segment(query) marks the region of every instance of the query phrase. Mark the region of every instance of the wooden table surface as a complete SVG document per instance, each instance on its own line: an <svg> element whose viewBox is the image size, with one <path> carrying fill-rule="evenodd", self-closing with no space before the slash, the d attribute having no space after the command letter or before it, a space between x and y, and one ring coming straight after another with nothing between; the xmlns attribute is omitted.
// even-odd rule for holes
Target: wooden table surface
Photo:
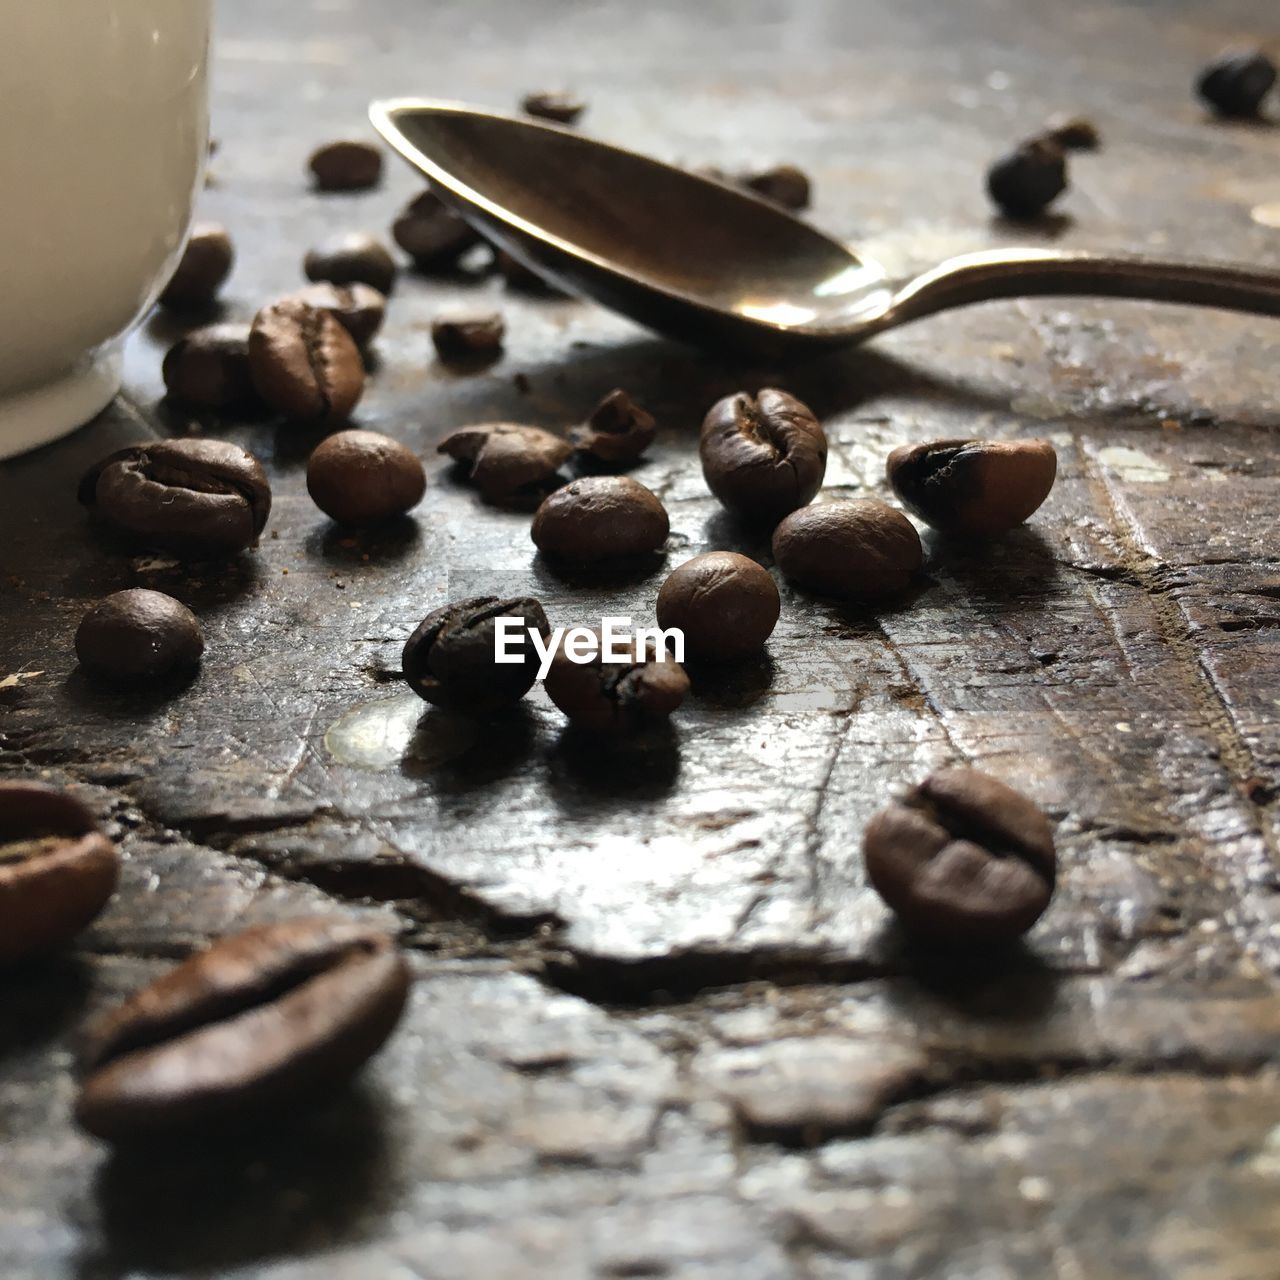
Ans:
<svg viewBox="0 0 1280 1280"><path fill-rule="evenodd" d="M266 421L196 422L160 402L159 358L176 330L156 318L131 343L127 393L102 420L62 444L0 469L0 770L69 785L103 816L127 857L120 895L71 953L0 983L0 1275L12 1280L190 1276L369 1278L585 1277L1273 1280L1280 1270L1280 900L1276 783L1280 754L1280 533L1275 442L1280 423L1274 322L1164 307L1056 300L990 305L920 323L859 351L781 369L742 364L657 340L589 304L518 294L493 277L428 279L405 272L397 285L359 422L406 440L428 460L429 492L411 522L373 538L335 532L305 496L304 463L316 434ZM225 308L236 319L300 282L303 251L332 230L384 230L417 183L401 165L367 196L310 194L303 165L315 143L357 131L371 96L419 93L511 107L525 90L568 84L591 100L584 129L689 164L793 160L815 176L814 221L902 270L1018 240L1280 263L1280 129L1208 122L1189 91L1196 67L1233 38L1267 35L1268 1L1049 4L1047 0L764 0L573 4L565 0L221 0L213 112L220 148L200 212L229 226L240 252ZM575 737L539 689L505 721L479 726L433 713L396 682L401 642L430 608L484 586L536 591L557 623L650 611L664 569L623 582L554 573L534 556L526 516L488 509L445 469L434 445L456 425L503 418L563 429L619 385L656 413L662 431L636 476L661 494L673 521L667 568L712 547L768 554L723 519L695 462L700 417L722 393L773 384L799 394L825 419L832 444L827 496L883 493L882 460L894 444L940 436L1049 437L1061 459L1057 488L1029 526L984 552L927 539L928 576L914 597L880 613L839 607L789 591L766 659L730 673L702 675L668 736L607 753ZM71 1127L75 1033L87 1017L227 930L320 909L372 915L403 932L418 976L410 1015L358 1086L292 1133L245 1147L115 1159ZM863 880L862 827L893 789L957 759L974 763L1032 794L1059 823L1060 891L1021 955L993 966L942 962L904 944ZM268 536L238 564L195 570L100 547L73 495L79 470L110 448L189 428L243 442L265 461L276 493ZM199 679L180 691L105 693L77 672L70 637L90 601L134 584L170 591L200 611L209 643ZM1060 109L1094 117L1106 147L1075 159L1060 218L1028 232L992 220L981 187L987 161ZM431 316L462 302L505 311L508 354L489 371L459 377L433 362Z"/></svg>

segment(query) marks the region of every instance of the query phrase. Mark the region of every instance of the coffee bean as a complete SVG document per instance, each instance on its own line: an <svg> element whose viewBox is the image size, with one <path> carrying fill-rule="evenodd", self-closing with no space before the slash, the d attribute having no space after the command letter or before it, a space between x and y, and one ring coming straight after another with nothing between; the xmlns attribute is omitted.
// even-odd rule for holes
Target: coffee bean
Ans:
<svg viewBox="0 0 1280 1280"><path fill-rule="evenodd" d="M527 94L522 100L521 107L526 114L538 118L565 124L574 124L584 113L587 103L575 94L565 91L540 91Z"/></svg>
<svg viewBox="0 0 1280 1280"><path fill-rule="evenodd" d="M175 401L192 407L220 410L251 404L256 398L249 362L249 326L240 324L220 324L195 330L180 340L168 351L163 362L162 371L167 394Z"/></svg>
<svg viewBox="0 0 1280 1280"><path fill-rule="evenodd" d="M1277 80L1277 68L1271 58L1259 48L1226 50L1202 71L1196 83L1197 94L1220 116L1238 118L1252 118L1257 116L1263 103Z"/></svg>
<svg viewBox="0 0 1280 1280"><path fill-rule="evenodd" d="M164 593L143 589L131 589L115 592L91 608L84 616L75 635L75 649L81 665L92 674L116 682L149 681L196 667L204 650L204 639L199 621L189 608Z"/></svg>
<svg viewBox="0 0 1280 1280"><path fill-rule="evenodd" d="M360 140L340 140L323 145L312 154L308 162L315 186L322 191L359 191L375 187L381 180L383 169L383 155L378 147Z"/></svg>
<svg viewBox="0 0 1280 1280"><path fill-rule="evenodd" d="M1008 218L1020 220L1036 218L1066 189L1067 183L1065 156L1061 146L1051 139L1040 137L1023 142L1011 153L995 162L987 172L987 189L992 200Z"/></svg>
<svg viewBox="0 0 1280 1280"><path fill-rule="evenodd" d="M287 419L299 421L343 421L350 415L363 393L365 373L359 349L349 333L333 315L296 299L285 299L261 309L252 325L249 347L251 371L255 387L264 400Z"/></svg>
<svg viewBox="0 0 1280 1280"><path fill-rule="evenodd" d="M233 443L201 438L155 441L114 452L89 469L80 482L79 500L116 529L143 544L197 557L229 555L256 544L271 510L271 490L261 466L253 455Z"/></svg>
<svg viewBox="0 0 1280 1280"><path fill-rule="evenodd" d="M425 491L425 474L419 458L402 443L380 433L355 429L339 432L327 438L310 455L306 478L308 491L318 507L340 524L355 526L375 524L403 514L417 505Z"/></svg>
<svg viewBox="0 0 1280 1280"><path fill-rule="evenodd" d="M789 210L799 211L807 208L811 201L811 181L802 169L790 164L781 164L770 168L742 173L737 180L739 185Z"/></svg>
<svg viewBox="0 0 1280 1280"><path fill-rule="evenodd" d="M1051 823L1030 799L990 776L966 767L939 770L875 817L865 832L864 855L868 880L905 926L925 939L952 944L1004 943L1026 932L1047 907L1055 885L1056 861Z"/></svg>
<svg viewBox="0 0 1280 1280"><path fill-rule="evenodd" d="M492 361L501 354L505 332L505 324L499 312L479 315L436 318L432 325L432 338L441 360L450 363L462 363Z"/></svg>
<svg viewBox="0 0 1280 1280"><path fill-rule="evenodd" d="M652 641L642 648L633 641L626 662L605 662L598 646L595 657L581 664L570 657L564 644L558 647L543 685L549 697L577 728L604 735L625 735L664 723L686 698L690 686L688 677L680 665L658 649Z"/></svg>
<svg viewBox="0 0 1280 1280"><path fill-rule="evenodd" d="M770 523L811 501L820 487L826 470L827 442L823 429L808 407L780 390L763 389L756 398L744 392L726 397L713 406L703 422L700 443L701 466L708 486L721 503L744 519Z"/></svg>
<svg viewBox="0 0 1280 1280"><path fill-rule="evenodd" d="M503 277L508 286L524 292L540 295L550 294L560 296L564 296L561 290L504 250L494 249L494 267Z"/></svg>
<svg viewBox="0 0 1280 1280"><path fill-rule="evenodd" d="M179 264L158 300L163 306L176 310L197 310L211 306L232 268L234 261L234 247L224 227L214 223L198 223L194 227Z"/></svg>
<svg viewBox="0 0 1280 1280"><path fill-rule="evenodd" d="M385 316L386 299L380 292L366 284L340 285L320 281L288 295L287 300L297 300L333 316L348 332L359 348L365 349L380 330Z"/></svg>
<svg viewBox="0 0 1280 1280"><path fill-rule="evenodd" d="M438 447L438 451L469 465L469 478L487 501L496 505L525 509L535 508L548 493L562 482L557 469L572 455L572 448L565 440L539 428L507 423L492 423L464 428L451 434Z"/></svg>
<svg viewBox="0 0 1280 1280"><path fill-rule="evenodd" d="M89 1031L76 1119L92 1135L117 1143L259 1124L300 1109L347 1081L386 1040L400 1018L410 988L410 974L392 939L377 929L351 920L316 918L256 927L212 944L101 1018Z"/></svg>
<svg viewBox="0 0 1280 1280"><path fill-rule="evenodd" d="M933 528L948 533L979 537L1000 534L1023 523L1046 500L1056 476L1056 452L1046 440L990 441L958 439L934 441L893 449L886 463L887 478L904 505Z"/></svg>
<svg viewBox="0 0 1280 1280"><path fill-rule="evenodd" d="M659 498L643 485L627 476L597 476L580 478L549 495L535 513L531 532L534 543L545 556L581 563L640 555L661 549L669 534L669 517Z"/></svg>
<svg viewBox="0 0 1280 1280"><path fill-rule="evenodd" d="M1064 150L1094 151L1101 147L1101 136L1095 124L1086 117L1059 115L1050 120L1045 132L1044 136Z"/></svg>
<svg viewBox="0 0 1280 1280"><path fill-rule="evenodd" d="M447 270L456 267L460 257L481 241L481 237L463 218L443 204L435 194L429 190L415 197L397 217L392 230L394 240L413 260L418 270L429 272Z"/></svg>
<svg viewBox="0 0 1280 1280"><path fill-rule="evenodd" d="M486 595L451 603L428 614L406 642L402 658L403 673L411 689L427 702L453 710L474 713L491 712L518 701L531 689L540 663L527 632L533 627L546 639L552 632L541 603L532 597L500 598ZM501 617L519 618L523 647L522 662L500 663L496 662L496 618Z"/></svg>
<svg viewBox="0 0 1280 1280"><path fill-rule="evenodd" d="M637 461L656 436L656 423L653 417L639 406L625 391L618 389L613 391L598 404L585 424L571 428L568 434L575 450L609 466L622 466Z"/></svg>
<svg viewBox="0 0 1280 1280"><path fill-rule="evenodd" d="M0 967L58 947L70 941L97 916L115 891L119 873L119 857L113 844L102 835L92 815L77 799L55 788L31 781L0 782Z"/></svg>
<svg viewBox="0 0 1280 1280"><path fill-rule="evenodd" d="M697 556L678 567L665 581L658 594L656 605L657 621L662 628L679 628L684 634L686 648L691 656L713 660L730 660L760 650L772 633L780 615L780 596L770 573L748 557L728 551L716 551Z"/></svg>
<svg viewBox="0 0 1280 1280"><path fill-rule="evenodd" d="M779 568L790 581L815 592L845 598L876 598L902 593L922 567L923 557L919 537L908 519L895 509L873 498L826 503L797 510L780 523L773 534L772 550Z"/></svg>
<svg viewBox="0 0 1280 1280"><path fill-rule="evenodd" d="M391 293L397 270L394 259L382 243L368 234L350 233L333 238L307 253L304 260L304 268L307 278L313 282L327 282L338 285L366 284L386 296Z"/></svg>

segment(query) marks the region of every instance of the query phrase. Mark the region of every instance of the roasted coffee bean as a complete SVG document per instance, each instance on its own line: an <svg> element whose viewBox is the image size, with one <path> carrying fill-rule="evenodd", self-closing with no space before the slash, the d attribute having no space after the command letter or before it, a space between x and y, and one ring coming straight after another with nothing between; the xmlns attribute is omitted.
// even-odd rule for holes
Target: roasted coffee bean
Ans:
<svg viewBox="0 0 1280 1280"><path fill-rule="evenodd" d="M437 318L432 325L432 338L440 359L448 363L462 363L491 361L501 354L505 332L505 323L499 312L472 316L449 316Z"/></svg>
<svg viewBox="0 0 1280 1280"><path fill-rule="evenodd" d="M624 390L613 390L598 404L586 422L569 430L569 439L577 451L609 466L622 466L636 461L652 442L656 434L656 423L653 417L639 406Z"/></svg>
<svg viewBox="0 0 1280 1280"><path fill-rule="evenodd" d="M695 657L712 660L734 659L760 650L772 633L780 615L780 594L770 574L752 559L734 552L717 551L699 555L681 565L665 580L656 601L656 618L662 629L677 628L683 631L687 653Z"/></svg>
<svg viewBox="0 0 1280 1280"><path fill-rule="evenodd" d="M309 158L309 168L316 188L322 191L359 191L375 187L381 180L383 169L383 154L377 146L361 140L339 140L319 147Z"/></svg>
<svg viewBox="0 0 1280 1280"><path fill-rule="evenodd" d="M193 556L226 556L256 544L271 510L271 489L258 459L236 444L203 438L156 441L117 451L90 468L81 480L78 499L108 523L145 545Z"/></svg>
<svg viewBox="0 0 1280 1280"><path fill-rule="evenodd" d="M58 789L40 783L18 781L0 783L0 967L68 943L97 916L115 891L119 873L119 858L114 845L101 834L92 815L78 800Z"/></svg>
<svg viewBox="0 0 1280 1280"><path fill-rule="evenodd" d="M91 674L112 681L134 683L162 678L174 672L194 668L204 652L204 637L199 621L190 609L165 593L144 589L131 589L115 592L91 608L84 616L75 635L75 649L81 665Z"/></svg>
<svg viewBox="0 0 1280 1280"><path fill-rule="evenodd" d="M494 248L494 267L503 277L508 286L527 293L563 296L561 290L504 250Z"/></svg>
<svg viewBox="0 0 1280 1280"><path fill-rule="evenodd" d="M798 211L806 209L811 201L811 181L802 169L790 164L781 164L770 168L742 173L737 180L739 185L789 210Z"/></svg>
<svg viewBox="0 0 1280 1280"><path fill-rule="evenodd" d="M566 91L540 91L527 94L523 99L521 105L523 111L531 116L564 124L573 124L581 117L586 108L586 102L576 95Z"/></svg>
<svg viewBox="0 0 1280 1280"><path fill-rule="evenodd" d="M223 227L214 223L198 223L194 227L179 264L158 300L163 306L176 310L197 310L211 306L232 268L235 254L231 239Z"/></svg>
<svg viewBox="0 0 1280 1280"><path fill-rule="evenodd" d="M815 592L846 598L876 598L902 593L923 565L921 542L909 519L893 508L875 498L827 503L796 510L776 527L771 548L778 566L788 580Z"/></svg>
<svg viewBox="0 0 1280 1280"><path fill-rule="evenodd" d="M1237 118L1252 118L1257 116L1263 103L1277 80L1277 69L1273 60L1259 48L1227 50L1201 71L1195 87L1199 95L1218 115Z"/></svg>
<svg viewBox="0 0 1280 1280"><path fill-rule="evenodd" d="M535 513L531 532L534 543L545 556L576 562L590 562L639 555L660 550L669 534L669 517L659 498L645 486L627 476L597 476L580 478L549 495Z"/></svg>
<svg viewBox="0 0 1280 1280"><path fill-rule="evenodd" d="M392 230L394 240L414 261L415 266L421 271L441 271L455 267L462 256L481 241L480 235L460 216L444 205L433 192L426 190L412 200L395 220Z"/></svg>
<svg viewBox="0 0 1280 1280"><path fill-rule="evenodd" d="M331 313L295 299L281 300L262 309L254 320L250 336L250 366L255 387L262 399L286 418L298 421L343 421L351 414L364 390L365 370L358 346L345 328Z"/></svg>
<svg viewBox="0 0 1280 1280"><path fill-rule="evenodd" d="M703 473L711 492L728 508L743 518L769 524L811 501L820 487L826 470L827 442L824 430L810 410L797 399L779 390L763 389L756 398L744 392L726 397L713 406L702 425L700 448Z"/></svg>
<svg viewBox="0 0 1280 1280"><path fill-rule="evenodd" d="M1067 183L1065 155L1061 146L1050 138L1040 137L1022 143L1011 153L995 162L987 172L987 189L992 200L1006 216L1012 219L1024 220L1037 217L1066 189Z"/></svg>
<svg viewBox="0 0 1280 1280"><path fill-rule="evenodd" d="M451 434L438 447L438 451L470 466L468 477L487 501L496 505L525 509L534 509L549 492L563 482L557 470L572 455L572 447L565 440L539 428L508 423L492 423L464 428Z"/></svg>
<svg viewBox="0 0 1280 1280"><path fill-rule="evenodd" d="M384 245L373 237L360 233L350 233L333 238L307 253L304 260L304 268L307 278L313 282L327 282L338 285L366 284L386 296L392 292L397 268L394 260Z"/></svg>
<svg viewBox="0 0 1280 1280"><path fill-rule="evenodd" d="M252 403L256 398L249 362L249 326L241 324L219 324L195 330L177 342L164 357L162 372L167 393L174 401L197 408L222 410Z"/></svg>
<svg viewBox="0 0 1280 1280"><path fill-rule="evenodd" d="M691 685L682 667L651 641L642 648L632 640L627 661L605 661L599 631L595 656L581 662L574 659L591 651L577 652L569 636L557 649L543 685L547 695L575 726L602 735L625 735L664 723L685 699Z"/></svg>
<svg viewBox="0 0 1280 1280"><path fill-rule="evenodd" d="M874 818L864 834L864 856L869 882L906 927L924 939L943 943L977 945L1006 942L1027 931L1048 906L1055 884L1056 860L1051 823L1030 799L993 778L970 768L951 768L936 772Z"/></svg>
<svg viewBox="0 0 1280 1280"><path fill-rule="evenodd" d="M314 918L256 927L212 944L101 1018L89 1031L76 1119L92 1135L117 1143L252 1126L301 1109L348 1080L385 1041L400 1018L410 987L410 974L392 939L372 926L342 919Z"/></svg>
<svg viewBox="0 0 1280 1280"><path fill-rule="evenodd" d="M991 441L958 439L933 441L894 449L887 460L886 475L904 505L933 528L949 533L972 536L993 536L1020 525L1045 501L1056 476L1056 452L1046 440Z"/></svg>
<svg viewBox="0 0 1280 1280"><path fill-rule="evenodd" d="M425 491L425 473L419 458L402 443L380 433L355 429L339 432L323 441L312 453L307 466L307 489L318 507L340 524L363 527L402 515L417 505Z"/></svg>
<svg viewBox="0 0 1280 1280"><path fill-rule="evenodd" d="M1050 120L1045 132L1044 136L1064 150L1094 151L1101 147L1101 137L1095 124L1087 118L1061 115Z"/></svg>
<svg viewBox="0 0 1280 1280"><path fill-rule="evenodd" d="M385 316L386 299L380 292L368 285L357 283L349 286L320 282L306 287L288 296L288 300L297 300L333 316L348 332L359 348L365 349L380 330Z"/></svg>
<svg viewBox="0 0 1280 1280"><path fill-rule="evenodd" d="M491 712L518 701L531 689L540 663L528 633L533 628L546 640L552 632L541 603L532 597L501 598L486 595L451 603L430 613L414 631L404 646L402 661L403 674L411 689L427 702L452 710L474 713ZM523 645L521 662L496 662L496 618L517 618Z"/></svg>

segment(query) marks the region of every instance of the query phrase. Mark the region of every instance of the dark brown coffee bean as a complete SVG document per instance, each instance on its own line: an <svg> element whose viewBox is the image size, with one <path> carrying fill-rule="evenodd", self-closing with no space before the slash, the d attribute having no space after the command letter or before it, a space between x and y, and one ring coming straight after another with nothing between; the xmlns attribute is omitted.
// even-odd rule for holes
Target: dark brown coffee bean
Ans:
<svg viewBox="0 0 1280 1280"><path fill-rule="evenodd" d="M756 398L744 392L726 397L713 406L703 423L700 444L703 473L711 492L729 509L745 519L768 524L811 501L820 487L826 470L827 442L824 430L810 410L797 399L779 390L763 389Z"/></svg>
<svg viewBox="0 0 1280 1280"><path fill-rule="evenodd" d="M365 372L359 349L350 334L332 314L295 299L285 299L263 308L254 320L250 336L250 365L255 386L261 398L286 418L297 421L343 421L351 414L364 390Z"/></svg>
<svg viewBox="0 0 1280 1280"><path fill-rule="evenodd" d="M903 593L922 567L923 555L919 537L909 520L895 509L873 498L825 503L797 510L781 522L774 531L772 547L777 565L788 580L815 592L845 598L876 598Z"/></svg>
<svg viewBox="0 0 1280 1280"><path fill-rule="evenodd" d="M344 286L321 282L306 287L288 296L287 300L297 300L333 316L347 331L360 349L366 348L380 330L384 320L386 297L370 286L360 283Z"/></svg>
<svg viewBox="0 0 1280 1280"><path fill-rule="evenodd" d="M1067 188L1066 160L1062 147L1050 138L1040 137L1022 143L1014 151L995 162L987 172L987 189L992 200L1009 219L1025 220L1037 217Z"/></svg>
<svg viewBox="0 0 1280 1280"><path fill-rule="evenodd" d="M192 407L221 410L251 403L257 399L249 364L249 326L241 324L220 324L195 330L177 342L165 356L162 371L167 394L175 401Z"/></svg>
<svg viewBox="0 0 1280 1280"><path fill-rule="evenodd" d="M724 550L700 555L681 565L665 580L656 601L656 618L662 629L675 628L682 630L689 655L710 660L729 660L760 650L772 633L780 615L780 594L769 572L748 557Z"/></svg>
<svg viewBox="0 0 1280 1280"><path fill-rule="evenodd" d="M394 240L413 260L418 270L428 272L444 271L456 267L459 259L470 249L481 242L481 237L463 218L443 204L429 189L413 199L395 220L392 230Z"/></svg>
<svg viewBox="0 0 1280 1280"><path fill-rule="evenodd" d="M535 513L531 531L533 540L544 556L582 563L640 555L661 549L669 534L669 517L659 498L645 486L627 476L582 477L549 495Z"/></svg>
<svg viewBox="0 0 1280 1280"><path fill-rule="evenodd" d="M307 489L319 508L339 523L352 526L366 526L404 514L418 504L425 491L425 473L419 458L405 445L385 435L367 430L346 430L326 438L313 452L307 466Z"/></svg>
<svg viewBox="0 0 1280 1280"><path fill-rule="evenodd" d="M340 140L321 146L311 155L308 164L316 188L322 191L359 191L375 187L381 180L383 169L383 154L377 146L360 140Z"/></svg>
<svg viewBox="0 0 1280 1280"><path fill-rule="evenodd" d="M503 598L484 596L451 603L429 614L406 641L402 658L403 673L411 689L427 702L453 710L474 713L492 712L520 700L534 684L540 662L528 634L533 628L546 640L552 632L541 603L532 597ZM507 652L521 652L522 661L498 663L496 656L497 618L518 618L523 648L508 647Z"/></svg>
<svg viewBox="0 0 1280 1280"><path fill-rule="evenodd" d="M1024 933L1042 915L1053 893L1057 866L1050 820L1028 798L990 776L969 768L950 768L935 773L875 817L865 832L864 855L869 881L905 926L924 939L945 943L978 945L1006 942Z"/></svg>
<svg viewBox="0 0 1280 1280"><path fill-rule="evenodd" d="M196 223L179 264L158 300L163 306L177 310L197 310L211 306L232 268L235 256L231 239L223 227L214 223Z"/></svg>
<svg viewBox="0 0 1280 1280"><path fill-rule="evenodd" d="M576 450L608 466L622 466L637 461L656 436L656 420L638 405L624 390L613 390L598 404L586 422L569 430L569 438Z"/></svg>
<svg viewBox="0 0 1280 1280"><path fill-rule="evenodd" d="M113 844L101 834L92 815L77 799L55 788L31 781L0 782L0 967L58 947L70 941L97 916L115 891L119 873L119 857Z"/></svg>
<svg viewBox="0 0 1280 1280"><path fill-rule="evenodd" d="M385 1041L400 1018L410 987L410 974L392 939L375 928L349 920L318 918L257 927L219 941L195 955L100 1019L89 1031L76 1118L86 1131L114 1143L257 1124L300 1109L348 1080Z"/></svg>
<svg viewBox="0 0 1280 1280"><path fill-rule="evenodd" d="M664 723L686 698L690 682L682 667L651 643L642 648L633 641L626 662L605 661L599 646L590 660L581 663L570 656L571 632L557 649L543 685L549 697L577 728L604 735L625 735Z"/></svg>
<svg viewBox="0 0 1280 1280"><path fill-rule="evenodd" d="M373 237L360 233L350 233L333 238L307 253L304 260L306 277L313 282L327 282L338 285L366 284L386 296L392 292L397 268L394 260L384 245Z"/></svg>
<svg viewBox="0 0 1280 1280"><path fill-rule="evenodd" d="M1197 93L1218 115L1235 118L1253 118L1257 116L1263 103L1277 80L1277 68L1272 59L1259 48L1226 50L1200 73L1196 85Z"/></svg>
<svg viewBox="0 0 1280 1280"><path fill-rule="evenodd" d="M572 448L565 440L539 428L508 423L492 423L464 428L451 434L438 447L438 451L470 466L468 477L487 501L496 505L524 509L535 508L548 493L562 482L557 470L572 455Z"/></svg>
<svg viewBox="0 0 1280 1280"><path fill-rule="evenodd" d="M204 438L153 441L112 453L87 471L80 484L78 499L111 525L145 545L193 556L226 556L256 544L271 510L271 489L258 459L236 444Z"/></svg>
<svg viewBox="0 0 1280 1280"><path fill-rule="evenodd" d="M1051 119L1043 135L1064 150L1094 151L1101 147L1101 136L1095 124L1086 117L1060 115Z"/></svg>
<svg viewBox="0 0 1280 1280"><path fill-rule="evenodd" d="M886 472L893 489L906 507L932 527L948 533L979 537L996 535L1020 525L1045 502L1056 476L1056 455L1052 446L1044 440L992 441L957 439L933 441L894 449L887 460Z"/></svg>
<svg viewBox="0 0 1280 1280"><path fill-rule="evenodd" d="M811 201L811 183L804 171L792 164L782 164L762 170L745 172L737 179L741 186L789 210L799 211L807 208Z"/></svg>
<svg viewBox="0 0 1280 1280"><path fill-rule="evenodd" d="M468 363L494 360L501 354L505 332L505 323L499 312L479 315L436 318L432 325L432 338L440 359L448 363Z"/></svg>
<svg viewBox="0 0 1280 1280"><path fill-rule="evenodd" d="M521 106L523 111L530 116L564 124L573 124L583 115L587 104L578 96L569 91L535 91L526 95L522 100Z"/></svg>
<svg viewBox="0 0 1280 1280"><path fill-rule="evenodd" d="M91 674L116 682L137 682L161 678L175 671L194 669L204 651L204 639L199 621L191 610L165 593L144 589L127 589L106 597L85 614L75 635L75 649L81 665Z"/></svg>

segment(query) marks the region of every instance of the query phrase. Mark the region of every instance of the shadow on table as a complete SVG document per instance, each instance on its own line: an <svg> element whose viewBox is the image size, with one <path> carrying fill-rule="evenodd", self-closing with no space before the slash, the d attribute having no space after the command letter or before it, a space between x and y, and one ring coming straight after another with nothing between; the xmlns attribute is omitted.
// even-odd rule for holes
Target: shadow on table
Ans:
<svg viewBox="0 0 1280 1280"><path fill-rule="evenodd" d="M40 1049L51 1041L66 1038L81 1018L91 983L89 969L79 957L63 954L33 958L4 969L4 1016L0 1021L0 1065L11 1059Z"/></svg>
<svg viewBox="0 0 1280 1280"><path fill-rule="evenodd" d="M674 789L681 769L679 740L671 724L660 725L619 740L607 740L570 725L560 733L549 755L547 778L552 799L562 811L575 811L599 799L634 801L662 799Z"/></svg>

